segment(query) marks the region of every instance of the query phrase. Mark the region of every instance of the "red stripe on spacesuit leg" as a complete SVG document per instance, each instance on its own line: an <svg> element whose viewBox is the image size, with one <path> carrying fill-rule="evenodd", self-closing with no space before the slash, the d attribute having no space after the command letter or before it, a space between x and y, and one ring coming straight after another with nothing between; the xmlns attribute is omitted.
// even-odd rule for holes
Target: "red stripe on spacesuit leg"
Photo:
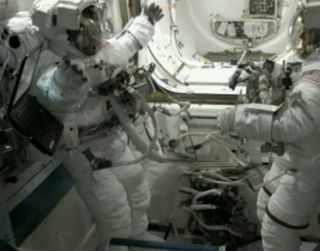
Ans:
<svg viewBox="0 0 320 251"><path fill-rule="evenodd" d="M287 228L297 230L301 230L305 229L309 227L309 224L302 225L300 226L292 225L278 218L271 213L268 208L266 208L266 212L270 219L280 225Z"/></svg>
<svg viewBox="0 0 320 251"><path fill-rule="evenodd" d="M262 188L265 193L270 197L272 196L272 192L268 190L264 185Z"/></svg>

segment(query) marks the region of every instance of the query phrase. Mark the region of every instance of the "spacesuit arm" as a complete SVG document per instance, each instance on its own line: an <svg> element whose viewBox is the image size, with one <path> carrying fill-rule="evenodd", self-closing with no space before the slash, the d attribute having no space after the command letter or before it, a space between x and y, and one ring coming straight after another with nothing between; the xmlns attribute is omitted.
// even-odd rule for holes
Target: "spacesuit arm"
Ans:
<svg viewBox="0 0 320 251"><path fill-rule="evenodd" d="M120 35L110 39L107 42L107 46L99 53L102 60L106 61L109 63L125 67L130 58L140 49L146 46L151 39L154 34L154 28L152 24L148 21L146 17L140 15L130 21L124 30Z"/></svg>
<svg viewBox="0 0 320 251"><path fill-rule="evenodd" d="M62 60L58 66L51 69L41 76L37 84L37 90L36 94L39 102L51 112L55 113L63 113L73 111L79 109L80 104L86 99L90 88L90 85L87 80L82 69L79 69L76 65L72 65L69 60Z"/></svg>
<svg viewBox="0 0 320 251"><path fill-rule="evenodd" d="M307 136L315 130L316 118L311 114L318 114L313 112L320 104L316 97L316 93L320 91L319 87L310 85L300 85L291 95L289 104L284 108L280 109L276 109L276 107L268 106L271 109L259 109L259 105L255 104L239 106L235 113L233 129L238 135L264 141L270 142L274 141L279 142L293 142Z"/></svg>
<svg viewBox="0 0 320 251"><path fill-rule="evenodd" d="M136 51L146 46L152 38L154 34L154 26L148 20L146 16L142 15L141 15L129 22L125 29L125 34L122 36L129 36L136 41L135 45L136 47Z"/></svg>
<svg viewBox="0 0 320 251"><path fill-rule="evenodd" d="M160 6L154 3L149 4L151 5L145 5L140 15L128 24L125 29L125 32L129 34L135 39L139 46L137 49L144 48L151 39L154 34L154 30L153 25L157 22L162 19L164 15ZM131 51L134 53L132 49Z"/></svg>
<svg viewBox="0 0 320 251"><path fill-rule="evenodd" d="M313 84L300 84L292 94L291 97L291 102L288 104L289 106L284 112L275 118L272 129L272 136L275 141L289 142L293 142L299 139L303 138L307 136L316 130L319 125L318 111L320 103L319 97L320 87Z"/></svg>

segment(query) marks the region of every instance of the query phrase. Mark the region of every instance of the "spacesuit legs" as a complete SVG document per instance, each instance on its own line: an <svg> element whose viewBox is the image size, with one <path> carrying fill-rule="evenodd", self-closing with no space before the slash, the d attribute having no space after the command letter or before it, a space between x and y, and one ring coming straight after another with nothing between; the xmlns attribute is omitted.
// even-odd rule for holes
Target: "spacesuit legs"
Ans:
<svg viewBox="0 0 320 251"><path fill-rule="evenodd" d="M129 238L137 240L141 240L150 241L161 242L165 240L157 236L152 234L147 231L148 223L147 212L149 208L151 199L149 184L146 173L140 164L134 164L136 165L121 166L111 169L111 170L115 177L119 180L123 187L126 193L128 206L129 204L131 219L131 232ZM115 161L115 166L119 160L122 162L130 161L136 158L128 147L126 147L123 154L121 158ZM107 152L101 152L102 148L105 151L105 147L101 147L99 151L96 146L100 145L96 143L92 148L96 155L106 158L110 157ZM121 131L117 131L118 137L123 143L127 142L127 136ZM138 251L144 250L147 251L153 251L154 249L135 248L131 247L131 250ZM99 176L99 172L95 172L95 175ZM101 146L105 146L105 144L100 144Z"/></svg>
<svg viewBox="0 0 320 251"><path fill-rule="evenodd" d="M279 186L270 199L268 206L267 212L264 216L262 227L263 245L265 251L287 251L299 251L300 239L299 237L300 231L307 228L310 217L320 202L319 193L319 187L309 184L303 179L294 174L286 174L281 180Z"/></svg>
<svg viewBox="0 0 320 251"><path fill-rule="evenodd" d="M96 177L93 175L90 164L82 153L73 151L68 151L70 152L59 153L59 158L71 174L74 180L75 184L80 196L86 204L96 223L98 237L100 247L105 247L109 237L118 237L127 238L131 233L131 225L130 208L127 202L126 194L124 188L112 173L111 170L105 170ZM117 250L127 250L124 248L114 249Z"/></svg>
<svg viewBox="0 0 320 251"><path fill-rule="evenodd" d="M296 172L289 172L281 177L273 194L269 197L265 189L260 191L257 203L257 213L259 218L262 218L262 228L261 232L263 241L263 245L264 251L300 251L300 231L307 228L310 217L320 202L319 194L320 190L318 186L309 181L306 177L304 171L298 171ZM270 172L266 175L268 180L282 172L287 166L280 165L282 161L278 162L276 160ZM308 175L314 171L314 175L318 175L319 171L310 167Z"/></svg>
<svg viewBox="0 0 320 251"><path fill-rule="evenodd" d="M148 221L146 213L150 202L149 186L143 170L140 165L134 165L117 167L93 172L89 163L82 151L88 147L92 146L91 151L98 157L105 157L115 162L128 160L133 158L130 150L117 132L115 134L94 141L89 144L83 144L78 150L64 151L58 154L59 158L64 164L73 177L75 181L76 188L96 221L98 237L99 237L100 247L105 247L109 238L113 237L128 238L134 234L144 234L147 230ZM127 250L127 247L120 247L112 246L110 250Z"/></svg>
<svg viewBox="0 0 320 251"><path fill-rule="evenodd" d="M152 234L147 231L148 224L147 211L149 208L151 199L150 192L149 183L147 179L147 176L141 165L132 165L128 166L120 167L112 170L115 175L119 180L123 186L126 191L128 202L130 208L131 216L131 233L130 238L136 240L140 240L160 242L165 241L162 239ZM129 160L136 158L135 158L128 147L125 156L126 160L129 156ZM154 251L154 249L134 248L132 246L131 250L136 251Z"/></svg>
<svg viewBox="0 0 320 251"><path fill-rule="evenodd" d="M267 192L265 189L266 188L261 188L259 191L257 198L257 202L256 205L257 209L256 213L258 218L261 223L264 217L265 211L265 210L267 207L271 195L268 190Z"/></svg>
<svg viewBox="0 0 320 251"><path fill-rule="evenodd" d="M123 186L126 192L127 196L128 204L130 208L131 220L131 230L130 237L138 236L143 234L147 231L148 223L147 215L146 213L149 207L150 203L150 198L149 185L144 171L140 165L132 165L118 168L112 170L115 175Z"/></svg>
<svg viewBox="0 0 320 251"><path fill-rule="evenodd" d="M265 212L271 196L275 192L278 185L281 177L280 176L287 170L282 164L281 166L282 161L280 160L284 157L274 156L273 163L270 169L265 175L263 181L266 185L262 188L259 191L257 199L257 216L260 222L262 222Z"/></svg>
<svg viewBox="0 0 320 251"><path fill-rule="evenodd" d="M127 203L130 207L131 223L131 229L130 236L143 234L146 232L148 224L147 214L146 213L150 204L150 197L149 186L145 172L139 163L134 165L129 165L116 167L110 169L111 173L121 184L126 195ZM121 162L131 161L136 158L127 145L127 137L123 131L117 130L112 135L95 141L89 145L94 155L98 157L111 160L116 165ZM101 174L103 175L104 170L100 171L96 171L94 175L98 178ZM108 144L108 148L106 150L106 144Z"/></svg>

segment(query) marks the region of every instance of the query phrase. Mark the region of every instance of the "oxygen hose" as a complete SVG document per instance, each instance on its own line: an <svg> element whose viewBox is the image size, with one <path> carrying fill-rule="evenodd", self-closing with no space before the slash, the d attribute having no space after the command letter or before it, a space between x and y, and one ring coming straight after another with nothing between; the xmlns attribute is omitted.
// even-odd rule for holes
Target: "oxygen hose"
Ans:
<svg viewBox="0 0 320 251"><path fill-rule="evenodd" d="M118 166L136 164L148 157L156 161L163 162L162 158L158 154L153 151L156 145L158 136L158 126L153 112L151 108L146 104L144 100L142 100L142 103L150 117L151 117L154 128L154 135L149 146L146 144L136 132L134 127L128 116L124 111L120 104L116 101L115 97L111 97L111 104L115 113L119 120L124 130L127 132L128 136L133 142L140 152L144 153L142 156L135 160L124 162L115 164Z"/></svg>
<svg viewBox="0 0 320 251"><path fill-rule="evenodd" d="M129 137L140 152L145 153L141 157L135 160L120 163L116 163L115 167L116 166L135 164L140 162L146 158L148 158L154 161L161 162L178 162L191 163L195 160L186 159L166 158L162 156L154 150L157 142L158 136L158 125L154 113L145 100L145 99L138 94L138 98L143 101L142 102L147 112L151 118L154 125L154 135L149 146L145 142L136 131L134 126L131 121L129 117L117 101L115 96L111 96L111 104L116 115L121 125L126 132ZM134 95L137 95L136 91Z"/></svg>

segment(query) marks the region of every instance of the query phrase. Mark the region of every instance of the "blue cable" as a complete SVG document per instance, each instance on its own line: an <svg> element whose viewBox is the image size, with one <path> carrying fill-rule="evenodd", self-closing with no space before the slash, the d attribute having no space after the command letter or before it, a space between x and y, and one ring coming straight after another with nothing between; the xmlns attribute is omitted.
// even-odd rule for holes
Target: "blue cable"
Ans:
<svg viewBox="0 0 320 251"><path fill-rule="evenodd" d="M147 248L158 249L167 250L188 251L219 251L219 247L215 246L209 246L201 245L189 244L179 243L163 242L147 241L141 240L125 239L119 238L112 238L109 245L122 246L134 247Z"/></svg>

